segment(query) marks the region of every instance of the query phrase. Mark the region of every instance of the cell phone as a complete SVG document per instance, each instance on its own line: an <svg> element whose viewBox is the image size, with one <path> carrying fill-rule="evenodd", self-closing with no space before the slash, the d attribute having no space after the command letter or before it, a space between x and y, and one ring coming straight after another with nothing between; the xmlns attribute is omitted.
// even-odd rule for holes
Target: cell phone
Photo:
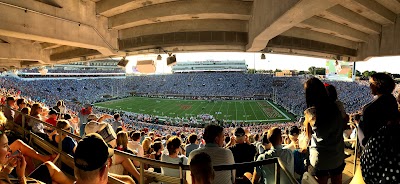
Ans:
<svg viewBox="0 0 400 184"><path fill-rule="evenodd" d="M11 156L15 156L20 154L22 152L19 150L17 150L10 155Z"/></svg>

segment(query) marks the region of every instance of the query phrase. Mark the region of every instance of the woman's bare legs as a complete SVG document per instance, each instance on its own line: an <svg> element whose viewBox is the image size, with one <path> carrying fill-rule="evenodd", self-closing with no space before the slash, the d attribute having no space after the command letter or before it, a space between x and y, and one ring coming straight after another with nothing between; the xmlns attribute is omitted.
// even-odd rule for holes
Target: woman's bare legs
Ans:
<svg viewBox="0 0 400 184"><path fill-rule="evenodd" d="M47 167L49 171L52 181L57 183L60 184L72 184L75 182L69 178L55 165L52 162L48 161L44 163Z"/></svg>
<svg viewBox="0 0 400 184"><path fill-rule="evenodd" d="M18 139L19 140L14 141L10 146L10 147L13 153L14 152L17 150L20 150L23 155L40 161L43 162L49 161L52 157L52 155L43 155L39 153L31 147L22 141Z"/></svg>

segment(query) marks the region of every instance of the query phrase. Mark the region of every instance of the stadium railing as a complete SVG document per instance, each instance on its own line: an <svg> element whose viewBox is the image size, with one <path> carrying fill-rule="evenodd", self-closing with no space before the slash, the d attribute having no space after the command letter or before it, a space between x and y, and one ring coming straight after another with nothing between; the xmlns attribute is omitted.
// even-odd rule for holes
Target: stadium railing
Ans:
<svg viewBox="0 0 400 184"><path fill-rule="evenodd" d="M153 179L158 182L178 183L185 184L185 172L190 170L188 165L178 164L173 164L169 163L136 156L128 153L117 150L114 150L116 155L118 155L140 162L139 172L140 174L140 184L145 184L145 177ZM59 166L63 163L74 169L74 162L72 156L62 151L62 141L59 142L57 148L47 141L25 128L27 125L27 120L29 117L29 121L35 121L44 125L54 130L57 130L62 135L66 134L78 141L82 138L81 137L61 129L55 127L34 117L24 114L17 110L13 110L15 113L15 117L20 114L22 117L22 126L19 125L12 121L8 121L7 128L19 133L26 141L28 139L31 146L37 147L49 153L60 153L60 158L55 165ZM238 163L231 165L220 165L214 166L214 170L217 171L236 170L237 168L241 168L245 166L257 167L272 164L275 166L275 180L277 184L284 183L296 184L298 183L292 174L286 168L279 158L266 159L268 160ZM180 173L180 177L175 177L167 176L157 173L145 170L145 164L160 167L164 167L174 169L178 169ZM122 184L123 182L109 175L109 183L114 184ZM0 107L3 113L4 108L9 108L1 104ZM68 176L72 178L74 176Z"/></svg>

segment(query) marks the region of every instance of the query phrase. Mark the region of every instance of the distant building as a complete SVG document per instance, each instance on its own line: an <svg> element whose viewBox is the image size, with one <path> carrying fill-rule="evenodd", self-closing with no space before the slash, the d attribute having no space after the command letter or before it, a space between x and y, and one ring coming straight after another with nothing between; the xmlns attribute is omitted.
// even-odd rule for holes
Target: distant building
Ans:
<svg viewBox="0 0 400 184"><path fill-rule="evenodd" d="M172 72L175 73L180 73L199 72L246 72L247 70L247 66L245 60L237 60L233 61L229 60L225 61L215 61L212 60L208 61L193 61L177 62L175 66L172 67Z"/></svg>
<svg viewBox="0 0 400 184"><path fill-rule="evenodd" d="M126 77L125 69L117 66L118 60L106 59L108 60L99 60L83 62L77 62L66 64L53 65L52 67L39 67L22 69L17 72L18 77L23 78L65 78L88 77Z"/></svg>
<svg viewBox="0 0 400 184"><path fill-rule="evenodd" d="M275 75L277 77L289 77L297 75L297 72L294 70L284 70L280 72L276 72Z"/></svg>

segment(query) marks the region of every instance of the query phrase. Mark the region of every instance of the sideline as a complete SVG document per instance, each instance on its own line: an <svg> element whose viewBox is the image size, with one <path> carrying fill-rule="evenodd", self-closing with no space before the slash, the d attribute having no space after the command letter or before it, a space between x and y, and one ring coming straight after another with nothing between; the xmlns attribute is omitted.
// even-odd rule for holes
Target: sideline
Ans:
<svg viewBox="0 0 400 184"><path fill-rule="evenodd" d="M286 119L287 120L291 120L289 117L278 108L273 104L267 100L265 101L274 108L276 109L274 110L276 110L282 114Z"/></svg>

